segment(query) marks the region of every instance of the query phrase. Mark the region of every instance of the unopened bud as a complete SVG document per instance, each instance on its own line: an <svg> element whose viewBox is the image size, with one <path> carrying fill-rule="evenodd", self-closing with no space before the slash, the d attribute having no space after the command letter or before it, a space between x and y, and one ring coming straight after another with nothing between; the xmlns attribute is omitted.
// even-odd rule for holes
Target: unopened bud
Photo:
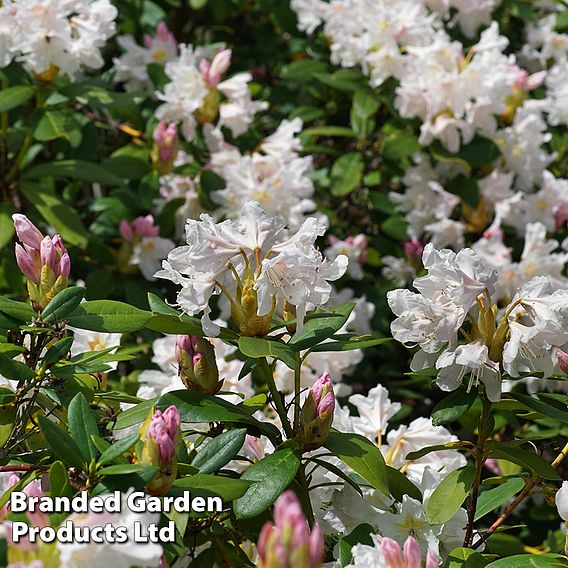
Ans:
<svg viewBox="0 0 568 568"><path fill-rule="evenodd" d="M300 504L294 493L288 490L281 495L276 502L274 509L274 523L266 522L261 531L257 546L259 557L258 568L318 568L322 567L323 551L323 536L319 528L316 524L310 532Z"/></svg>
<svg viewBox="0 0 568 568"><path fill-rule="evenodd" d="M152 157L156 171L161 175L169 174L173 168L174 162L178 152L178 140L177 125L173 123L168 124L164 122L160 122L154 130L153 135L154 147Z"/></svg>
<svg viewBox="0 0 568 568"><path fill-rule="evenodd" d="M176 478L177 470L177 451L181 442L180 414L175 406L171 406L162 413L161 411L151 412L140 431L144 444L140 458L140 463L152 465L158 468L158 473L146 487L149 492L156 495L163 495L168 492Z"/></svg>
<svg viewBox="0 0 568 568"><path fill-rule="evenodd" d="M242 290L238 291L236 301L231 302L231 313L233 321L243 336L260 337L267 335L271 325L275 302L273 302L273 308L267 315L258 316L258 301L257 292L254 288L255 281L249 268L245 273Z"/></svg>
<svg viewBox="0 0 568 568"><path fill-rule="evenodd" d="M330 374L326 371L316 382L310 389L308 396L300 413L300 429L298 436L305 450L313 450L322 446L327 439L333 420L335 405L335 396Z"/></svg>
<svg viewBox="0 0 568 568"><path fill-rule="evenodd" d="M53 297L67 287L71 265L69 255L59 235L53 237L45 236L23 215L16 213L13 217L16 233L20 241L15 247L15 254L18 267L27 279L28 292L33 305L39 310L43 309Z"/></svg>
<svg viewBox="0 0 568 568"><path fill-rule="evenodd" d="M178 336L176 343L176 356L179 367L180 377L187 389L210 394L214 394L219 391L223 383L219 378L219 373L214 348L212 344L205 338L193 336Z"/></svg>

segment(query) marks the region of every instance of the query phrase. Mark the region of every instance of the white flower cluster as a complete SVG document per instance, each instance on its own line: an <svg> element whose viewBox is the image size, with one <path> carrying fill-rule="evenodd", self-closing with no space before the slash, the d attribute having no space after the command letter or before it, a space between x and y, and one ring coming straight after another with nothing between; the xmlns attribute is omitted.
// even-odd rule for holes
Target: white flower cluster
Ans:
<svg viewBox="0 0 568 568"><path fill-rule="evenodd" d="M199 221L188 219L186 226L186 246L179 247L170 252L162 270L156 273L157 277L170 280L182 287L176 300L183 311L191 315L203 312L202 323L204 331L208 336L217 336L220 327L210 320L210 298L222 292L230 300L232 309L246 319L268 316L273 313L277 303L286 303L295 309L298 333L302 330L304 315L309 310L328 302L332 289L328 281L337 280L346 272L347 258L341 254L332 262L326 261L314 245L316 239L325 232L325 227L314 218L307 219L295 233L290 236L281 217L268 217L257 202L248 202L243 207L237 221L227 220L217 224L210 215L202 214ZM251 305L257 307L249 314Z"/></svg>
<svg viewBox="0 0 568 568"><path fill-rule="evenodd" d="M227 59L217 64L220 70L214 81L208 80L209 67L205 72L203 61L209 63L208 56L212 56L211 50L179 44L179 57L165 64L165 72L170 80L166 85L163 92L157 92L156 96L162 103L156 111L156 118L166 122L181 122L184 136L189 140L193 137L197 122L210 123L219 115L219 119L216 125L218 130L225 125L235 137L243 134L249 127L255 114L267 108L267 103L260 101L253 101L248 86L253 77L249 72L239 73L219 83L220 76L228 67ZM216 62L214 57L211 64L211 70Z"/></svg>
<svg viewBox="0 0 568 568"><path fill-rule="evenodd" d="M556 348L565 347L568 342L568 290L555 290L548 276L538 276L528 281L515 295L499 316L494 302L499 276L496 270L488 267L472 249L463 249L457 254L447 249L438 251L429 243L424 249L423 264L428 274L415 280L414 286L418 292L400 289L387 293L388 304L397 317L391 325L392 337L408 346L419 346L411 365L414 370L435 366L438 371L437 383L444 390L450 391L459 387L465 376L469 374L468 388L481 383L489 400L500 400L502 385L501 377L503 372L514 378L523 373L541 370L548 377L557 370ZM459 343L459 331L465 337L466 343Z"/></svg>
<svg viewBox="0 0 568 568"><path fill-rule="evenodd" d="M8 65L15 60L22 62L27 70L41 80L49 81L61 74L73 77L83 68L98 69L103 65L101 49L109 38L115 34L115 20L118 14L117 8L108 0L5 0L0 6L0 68Z"/></svg>

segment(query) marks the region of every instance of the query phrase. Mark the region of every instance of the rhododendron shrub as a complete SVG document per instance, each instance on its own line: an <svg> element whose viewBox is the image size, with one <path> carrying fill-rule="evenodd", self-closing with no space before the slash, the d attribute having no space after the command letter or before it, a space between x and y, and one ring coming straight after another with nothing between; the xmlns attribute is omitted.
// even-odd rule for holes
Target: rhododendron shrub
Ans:
<svg viewBox="0 0 568 568"><path fill-rule="evenodd" d="M12 568L141 567L369 567L390 568L567 566L568 461L568 5L558 0L165 0L0 0L0 565ZM174 526L173 542L17 542L11 529L21 521L38 528L153 525ZM11 510L10 495L16 490L34 498L119 495L121 512L90 513ZM148 503L186 495L218 498L220 511L130 511L126 505L135 490Z"/></svg>

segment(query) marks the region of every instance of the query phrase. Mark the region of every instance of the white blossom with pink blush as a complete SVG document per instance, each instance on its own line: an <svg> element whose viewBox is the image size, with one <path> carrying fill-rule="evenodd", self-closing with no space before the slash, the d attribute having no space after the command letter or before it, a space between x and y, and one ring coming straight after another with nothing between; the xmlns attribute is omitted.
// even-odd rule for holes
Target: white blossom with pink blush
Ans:
<svg viewBox="0 0 568 568"><path fill-rule="evenodd" d="M362 234L352 236L348 236L344 241L333 235L329 235L328 239L331 246L324 250L325 256L330 260L334 260L340 254L345 255L349 260L347 273L353 280L360 280L364 278L363 267L366 261L368 255L367 251L368 243L366 235Z"/></svg>

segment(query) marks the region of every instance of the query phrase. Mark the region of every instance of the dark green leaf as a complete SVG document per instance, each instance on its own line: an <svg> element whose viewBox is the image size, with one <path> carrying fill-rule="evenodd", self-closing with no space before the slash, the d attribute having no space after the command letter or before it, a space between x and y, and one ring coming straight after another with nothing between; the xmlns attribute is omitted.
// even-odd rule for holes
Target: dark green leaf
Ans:
<svg viewBox="0 0 568 568"><path fill-rule="evenodd" d="M234 510L237 518L248 518L253 517L261 513L271 506L277 498L287 488L294 478L300 466L300 453L287 448L275 452L263 458L249 467L242 476L243 480L254 482L248 489L245 494L234 502Z"/></svg>
<svg viewBox="0 0 568 568"><path fill-rule="evenodd" d="M103 451L98 461L98 465L105 465L112 462L116 459L121 456L137 443L140 437L139 434L132 434L118 441Z"/></svg>
<svg viewBox="0 0 568 568"><path fill-rule="evenodd" d="M95 300L82 303L75 311L68 316L68 324L73 327L101 332L122 333L128 333L142 329L151 317L151 313L134 307L122 302L107 300Z"/></svg>
<svg viewBox="0 0 568 568"><path fill-rule="evenodd" d="M49 445L61 460L68 465L82 469L84 464L81 451L73 439L69 436L65 430L48 419L39 414L38 418L40 427Z"/></svg>
<svg viewBox="0 0 568 568"><path fill-rule="evenodd" d="M198 468L200 473L212 473L217 471L231 461L238 453L244 443L247 431L244 429L235 429L223 433L213 439L204 446L190 464Z"/></svg>
<svg viewBox="0 0 568 568"><path fill-rule="evenodd" d="M466 413L476 400L476 393L473 389L468 393L466 387L460 387L439 402L434 408L432 412L432 422L434 426L438 426L454 422L460 419Z"/></svg>
<svg viewBox="0 0 568 568"><path fill-rule="evenodd" d="M85 287L73 286L62 291L51 300L42 313L42 320L48 323L52 323L63 320L79 306L85 295Z"/></svg>
<svg viewBox="0 0 568 568"><path fill-rule="evenodd" d="M68 411L69 429L72 438L77 444L86 463L96 458L97 454L97 450L91 436L99 436L96 418L90 407L89 403L82 393L78 393L73 399L69 405Z"/></svg>
<svg viewBox="0 0 568 568"><path fill-rule="evenodd" d="M294 369L296 364L296 355L288 345L278 340L271 340L259 338L241 336L238 342L239 350L246 356L255 359L269 357L275 358L285 363L290 369Z"/></svg>
<svg viewBox="0 0 568 568"><path fill-rule="evenodd" d="M34 96L34 90L32 87L25 85L18 85L9 87L0 91L0 112L7 112L25 103Z"/></svg>
<svg viewBox="0 0 568 568"><path fill-rule="evenodd" d="M361 182L362 176L364 169L364 159L362 154L358 152L353 152L341 155L333 165L331 171L331 191L334 196L345 196L350 194Z"/></svg>
<svg viewBox="0 0 568 568"><path fill-rule="evenodd" d="M485 491L480 494L478 499L475 518L476 521L506 503L524 487L525 481L520 478L512 478L496 488Z"/></svg>

